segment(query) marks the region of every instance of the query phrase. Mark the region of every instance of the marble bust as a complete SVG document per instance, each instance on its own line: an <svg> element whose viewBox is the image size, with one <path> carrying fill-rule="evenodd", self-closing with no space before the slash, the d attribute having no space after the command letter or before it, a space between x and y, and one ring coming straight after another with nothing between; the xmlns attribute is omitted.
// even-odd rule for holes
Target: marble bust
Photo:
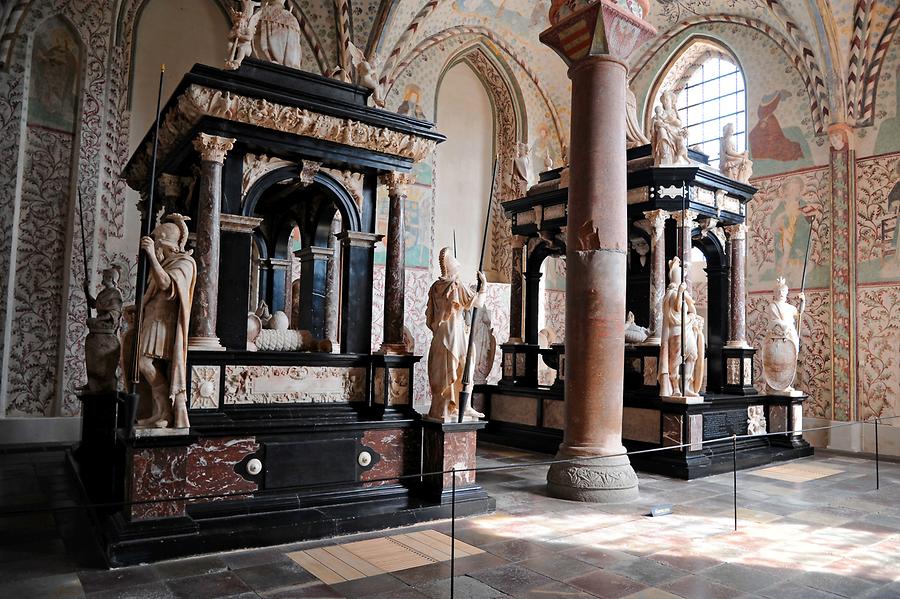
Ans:
<svg viewBox="0 0 900 599"><path fill-rule="evenodd" d="M661 106L656 107L652 121L651 141L653 150L654 166L664 166L687 165L691 163L688 157L687 131L678 115L674 93L668 90L661 93Z"/></svg>
<svg viewBox="0 0 900 599"><path fill-rule="evenodd" d="M798 326L805 310L805 294L801 292L798 296L800 301L799 310L788 302L788 287L784 278L780 276L776 281L774 293L774 301L770 303L766 312L768 319L766 332L762 348L762 374L766 394L796 396L803 394L792 387L796 375L799 346Z"/></svg>
<svg viewBox="0 0 900 599"><path fill-rule="evenodd" d="M149 283L143 298L139 332L137 337L138 367L141 375L152 391L152 414L138 422L138 426L164 428L188 428L189 424L186 402L187 396L186 360L187 356L189 322L197 270L195 261L185 247L188 238L187 219L179 214L168 214L149 236L141 239L140 248L147 256L149 267Z"/></svg>
<svg viewBox="0 0 900 599"><path fill-rule="evenodd" d="M478 273L479 291L473 291L459 279L459 263L453 256L452 249L444 247L439 254L441 276L429 289L426 312L426 324L433 334L427 361L429 384L432 397L428 417L441 422L456 421L466 359L467 343L465 311L483 305L485 281L483 272ZM475 419L485 416L468 406L465 414L466 418Z"/></svg>
<svg viewBox="0 0 900 599"><path fill-rule="evenodd" d="M730 178L743 183L748 183L752 173L752 161L750 160L748 152L739 152L736 150L734 129L733 123L728 123L724 126L722 137L720 141L720 172Z"/></svg>
<svg viewBox="0 0 900 599"><path fill-rule="evenodd" d="M679 257L675 257L669 263L669 284L662 303L662 326L659 361L659 373L660 393L662 397L699 397L705 379L705 345L704 322L697 312L696 307L685 283L680 281L682 270ZM684 362L684 389L682 394L680 375L680 365ZM684 335L682 352L682 335Z"/></svg>

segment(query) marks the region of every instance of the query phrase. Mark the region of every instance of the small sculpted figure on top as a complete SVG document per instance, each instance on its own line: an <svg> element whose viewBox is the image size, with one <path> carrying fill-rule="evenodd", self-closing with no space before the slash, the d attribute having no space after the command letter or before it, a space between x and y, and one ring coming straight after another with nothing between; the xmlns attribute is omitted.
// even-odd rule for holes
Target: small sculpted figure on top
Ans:
<svg viewBox="0 0 900 599"><path fill-rule="evenodd" d="M232 27L229 37L229 43L230 51L229 58L226 62L226 69L234 70L239 68L244 59L251 56L253 50L252 46L260 14L255 10L260 6L260 2L255 0L241 0L241 11L229 7L230 14L232 21Z"/></svg>
<svg viewBox="0 0 900 599"><path fill-rule="evenodd" d="M532 163L530 153L530 149L527 143L519 142L517 145L517 156L514 160L513 167L513 182L518 191L519 195L524 195L527 191L530 185L532 176Z"/></svg>
<svg viewBox="0 0 900 599"><path fill-rule="evenodd" d="M364 52L355 46L352 42L348 42L348 49L351 59L354 78L356 84L372 91L372 99L375 106L383 108L385 104L382 92L382 88L378 81L378 73L372 64L377 58L373 55L371 61L367 59Z"/></svg>
<svg viewBox="0 0 900 599"><path fill-rule="evenodd" d="M652 139L654 166L664 166L687 165L691 163L688 157L687 131L678 115L674 93L670 91L664 91L661 96L661 106L656 107L652 121Z"/></svg>
<svg viewBox="0 0 900 599"><path fill-rule="evenodd" d="M85 356L87 379L87 384L83 389L89 392L116 392L118 384L116 371L120 352L118 334L123 308L123 300L118 284L121 272L117 265L103 270L102 277L103 288L94 298L90 293L89 285L85 282L84 291L88 305L97 310L97 316L87 319L88 334L85 340Z"/></svg>
<svg viewBox="0 0 900 599"><path fill-rule="evenodd" d="M743 183L748 183L752 173L752 162L749 157L749 152L738 152L736 148L734 130L734 125L728 122L723 129L723 135L720 141L720 172L730 178Z"/></svg>
<svg viewBox="0 0 900 599"><path fill-rule="evenodd" d="M796 374L800 343L798 330L806 305L805 294L801 292L798 296L800 303L799 310L788 302L788 287L784 277L777 277L774 293L774 300L767 309L768 325L762 349L762 371L767 393L781 395L800 395L801 393L792 387Z"/></svg>
<svg viewBox="0 0 900 599"><path fill-rule="evenodd" d="M681 281L681 265L679 257L675 257L669 263L669 276L670 282L663 300L662 312L663 318L660 349L659 370L660 396L665 397L698 397L703 386L705 373L705 339L703 318L697 313L695 305L685 283ZM680 367L684 361L684 389L682 394L680 375ZM682 333L684 337L684 350L682 356Z"/></svg>
<svg viewBox="0 0 900 599"><path fill-rule="evenodd" d="M428 375L432 399L428 417L443 422L456 421L466 359L467 345L465 310L483 306L485 279L483 272L478 273L478 291L474 292L459 279L459 263L453 256L452 249L444 247L439 253L441 276L431 287L428 294L426 314L426 324L433 334L428 357ZM468 405L464 416L472 420L485 416ZM471 365L477 362L472 355Z"/></svg>
<svg viewBox="0 0 900 599"><path fill-rule="evenodd" d="M138 426L164 428L174 424L174 428L188 428L189 424L186 403L187 393L186 365L189 322L197 270L195 261L185 247L188 238L187 219L179 214L170 214L157 226L149 237L142 237L140 244L141 250L147 255L150 275L147 289L144 295L138 339L138 368L152 391L152 415L138 422Z"/></svg>

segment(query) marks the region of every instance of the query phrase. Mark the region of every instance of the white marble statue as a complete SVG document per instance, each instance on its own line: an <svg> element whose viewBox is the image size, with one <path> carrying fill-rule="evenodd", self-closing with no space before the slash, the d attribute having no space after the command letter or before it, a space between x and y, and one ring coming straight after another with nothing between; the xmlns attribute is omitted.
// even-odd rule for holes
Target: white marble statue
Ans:
<svg viewBox="0 0 900 599"><path fill-rule="evenodd" d="M736 148L734 130L734 124L728 123L724 126L722 137L720 141L720 172L730 178L743 183L748 183L752 173L752 162L749 157L749 152L738 152Z"/></svg>
<svg viewBox="0 0 900 599"><path fill-rule="evenodd" d="M637 115L637 100L629 84L626 88L626 149L647 145L651 142L644 133Z"/></svg>
<svg viewBox="0 0 900 599"><path fill-rule="evenodd" d="M251 56L253 49L252 45L255 35L260 14L256 9L260 6L260 2L255 0L241 0L241 11L229 7L232 23L232 27L229 37L229 58L226 62L226 69L234 70L239 68L244 59Z"/></svg>
<svg viewBox="0 0 900 599"><path fill-rule="evenodd" d="M656 107L652 121L652 136L651 141L653 150L654 166L663 166L686 165L691 164L688 157L687 130L683 125L675 105L675 94L670 91L663 91L661 97L661 106Z"/></svg>
<svg viewBox="0 0 900 599"><path fill-rule="evenodd" d="M705 371L705 339L703 318L698 314L693 300L681 278L682 269L679 257L675 257L669 263L669 282L662 306L662 326L659 365L660 396L665 397L699 397L704 383ZM682 396L680 376L680 367L684 360L684 391ZM684 308L684 352L682 358L682 320Z"/></svg>
<svg viewBox="0 0 900 599"><path fill-rule="evenodd" d="M356 84L372 91L372 100L375 106L384 108L385 103L382 92L382 88L378 81L378 74L372 64L376 59L375 55L370 62L366 57L363 51L356 47L352 42L348 42L348 50L352 64L353 79Z"/></svg>
<svg viewBox="0 0 900 599"><path fill-rule="evenodd" d="M85 340L85 356L87 383L83 390L90 392L116 392L118 387L117 370L121 347L118 335L123 309L123 301L121 291L117 285L122 273L117 265L104 270L102 274L103 289L93 298L86 282L84 290L88 305L97 310L97 316L87 319L88 334Z"/></svg>
<svg viewBox="0 0 900 599"><path fill-rule="evenodd" d="M285 5L285 0L265 0L264 6L259 10L252 47L254 57L297 69L301 68L302 49L301 44L302 32L300 24L296 16Z"/></svg>
<svg viewBox="0 0 900 599"><path fill-rule="evenodd" d="M188 237L186 218L179 214L170 214L155 228L150 237L142 237L139 248L147 255L149 268L149 284L144 295L137 343L139 371L152 391L152 414L138 422L139 426L165 428L174 424L174 428L188 428L189 424L186 405L187 391L186 365L189 322L197 269L195 261L185 247Z"/></svg>
<svg viewBox="0 0 900 599"><path fill-rule="evenodd" d="M520 195L524 195L531 183L532 175L532 164L529 147L527 143L519 142L517 145L517 156L514 160L513 167L513 183Z"/></svg>
<svg viewBox="0 0 900 599"><path fill-rule="evenodd" d="M467 347L465 311L483 305L485 282L484 273L478 272L479 287L482 291L476 293L459 279L459 263L453 256L452 249L444 247L439 253L441 276L431 287L428 293L426 316L426 324L433 334L428 357L428 377L432 398L428 417L440 421L456 421L459 397L462 386ZM473 420L484 416L468 405L465 416ZM474 355L471 364L476 362Z"/></svg>
<svg viewBox="0 0 900 599"><path fill-rule="evenodd" d="M803 394L792 387L796 374L799 349L799 337L798 328L805 309L805 294L801 292L798 296L800 301L799 310L788 302L788 287L784 278L778 277L775 287L774 300L767 309L768 323L762 347L762 374L766 393L776 395L798 396Z"/></svg>
<svg viewBox="0 0 900 599"><path fill-rule="evenodd" d="M640 326L635 323L635 317L633 312L629 311L625 323L625 340L626 344L634 344L644 342L649 336L650 332L648 328Z"/></svg>

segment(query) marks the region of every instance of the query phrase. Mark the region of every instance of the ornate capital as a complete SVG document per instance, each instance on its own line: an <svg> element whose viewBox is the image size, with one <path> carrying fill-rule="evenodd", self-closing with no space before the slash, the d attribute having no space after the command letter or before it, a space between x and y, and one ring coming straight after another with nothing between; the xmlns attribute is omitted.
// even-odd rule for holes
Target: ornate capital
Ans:
<svg viewBox="0 0 900 599"><path fill-rule="evenodd" d="M724 227L724 228L729 240L733 241L736 240L742 240L746 239L747 227L745 223L740 223L738 224L732 225Z"/></svg>
<svg viewBox="0 0 900 599"><path fill-rule="evenodd" d="M380 179L382 184L387 186L389 195L393 197L398 195L403 196L408 196L408 191L407 186L413 182L413 178L410 173L391 171L381 175Z"/></svg>
<svg viewBox="0 0 900 599"><path fill-rule="evenodd" d="M315 176L320 169L322 163L310 160L302 160L300 178L302 184L308 186L313 182Z"/></svg>
<svg viewBox="0 0 900 599"><path fill-rule="evenodd" d="M513 250L520 250L525 247L528 241L528 237L524 235L513 235L510 239L511 246Z"/></svg>
<svg viewBox="0 0 900 599"><path fill-rule="evenodd" d="M198 137L193 140L193 145L201 157L202 161L209 161L223 164L227 152L231 150L236 140L233 138L225 138L217 136L201 133Z"/></svg>
<svg viewBox="0 0 900 599"><path fill-rule="evenodd" d="M657 239L661 237L664 231L665 221L671 216L667 211L660 209L642 212L652 228L652 236Z"/></svg>
<svg viewBox="0 0 900 599"><path fill-rule="evenodd" d="M679 228L687 226L688 227L693 228L696 223L697 218L699 214L698 210L689 209L682 211L680 210L671 212L671 215Z"/></svg>

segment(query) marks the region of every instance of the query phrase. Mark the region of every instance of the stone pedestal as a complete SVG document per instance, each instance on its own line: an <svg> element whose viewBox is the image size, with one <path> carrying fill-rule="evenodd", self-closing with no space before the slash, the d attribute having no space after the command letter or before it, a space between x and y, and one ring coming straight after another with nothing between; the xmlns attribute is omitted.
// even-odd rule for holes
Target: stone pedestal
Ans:
<svg viewBox="0 0 900 599"><path fill-rule="evenodd" d="M651 229L651 259L650 280L650 307L648 327L652 334L645 340L644 345L659 345L662 325L662 304L666 286L666 263L665 238L664 234L665 222L669 216L668 212L659 209L643 213L649 222Z"/></svg>
<svg viewBox="0 0 900 599"><path fill-rule="evenodd" d="M527 240L526 236L514 235L511 240L512 248L512 255L510 281L510 326L509 343L522 343L524 338L523 332L524 278L524 250Z"/></svg>
<svg viewBox="0 0 900 599"><path fill-rule="evenodd" d="M220 252L220 223L222 199L222 169L227 152L232 149L235 140L201 133L192 143L201 157L201 170L194 257L197 264L197 275L189 328L189 350L223 350L216 332L218 301Z"/></svg>
<svg viewBox="0 0 900 599"><path fill-rule="evenodd" d="M548 473L548 493L554 497L585 501L611 502L631 500L638 495L638 481L626 455L622 440L624 358L623 354L627 251L626 94L627 56L655 31L649 24L611 0L580 5L561 19L551 13L551 28L541 34L541 41L556 50L569 64L569 76L572 82L570 177L567 226L565 432L557 457L573 461L552 465Z"/></svg>
<svg viewBox="0 0 900 599"><path fill-rule="evenodd" d="M469 498L473 495L486 496L485 492L476 483L476 449L477 431L483 429L487 423L482 421L457 423L445 423L423 420L423 473L441 473L424 476L422 480L422 486L426 496L443 504L449 504L451 500L453 477L450 471L456 468L456 497L457 501Z"/></svg>
<svg viewBox="0 0 900 599"><path fill-rule="evenodd" d="M407 187L410 178L406 173L392 172L381 178L388 188L389 200L389 216L386 243L385 290L384 307L383 341L380 353L404 354L408 351L404 341L405 287L405 238L404 205L408 196Z"/></svg>

